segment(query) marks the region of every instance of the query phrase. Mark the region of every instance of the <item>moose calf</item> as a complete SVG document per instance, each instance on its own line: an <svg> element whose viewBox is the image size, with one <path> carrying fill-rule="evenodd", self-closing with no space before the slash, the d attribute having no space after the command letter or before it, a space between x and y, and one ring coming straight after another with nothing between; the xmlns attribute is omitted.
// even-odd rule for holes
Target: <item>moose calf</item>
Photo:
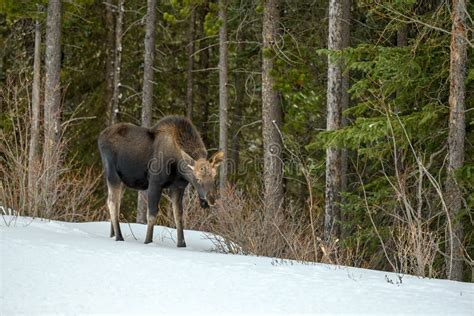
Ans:
<svg viewBox="0 0 474 316"><path fill-rule="evenodd" d="M152 242L154 225L156 220L160 198L164 188L169 188L177 230L177 247L186 247L183 231L183 198L185 189L189 182L197 190L201 207L205 208L215 204L215 187L214 182L217 172L217 168L224 158L223 152L217 152L207 161L207 151L199 133L193 124L186 118L179 116L168 116L163 118L154 126L150 128L139 127L132 124L124 123L116 124L105 129L99 136L98 144L104 168L108 191L107 205L110 211L111 225L111 237L115 237L118 242L123 240L119 224L120 203L124 186L137 190L147 190L148 199L146 244Z"/></svg>

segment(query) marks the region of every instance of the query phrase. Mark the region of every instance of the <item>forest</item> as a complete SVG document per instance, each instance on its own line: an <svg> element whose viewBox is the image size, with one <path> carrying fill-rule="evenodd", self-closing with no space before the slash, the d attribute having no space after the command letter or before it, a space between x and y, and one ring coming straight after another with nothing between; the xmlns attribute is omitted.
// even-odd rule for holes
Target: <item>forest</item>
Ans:
<svg viewBox="0 0 474 316"><path fill-rule="evenodd" d="M107 192L97 141L102 129L122 121L149 128L166 115L185 115L198 129L210 156L220 150L225 157L216 179L220 198L208 209L201 208L196 191L190 187L185 192L184 227L222 236L216 240L223 252L327 263L469 282L474 282L474 2L461 0L77 0L0 0L0 210L3 216L12 214L72 222L108 221ZM122 201L120 223L147 223L145 191L125 190ZM169 196L166 191L159 205L158 225L176 227Z"/></svg>

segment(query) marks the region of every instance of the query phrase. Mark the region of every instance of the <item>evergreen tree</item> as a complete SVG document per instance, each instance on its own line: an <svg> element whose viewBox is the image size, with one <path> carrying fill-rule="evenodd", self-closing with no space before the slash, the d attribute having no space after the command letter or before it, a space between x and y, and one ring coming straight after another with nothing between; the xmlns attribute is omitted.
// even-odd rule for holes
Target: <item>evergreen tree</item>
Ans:
<svg viewBox="0 0 474 316"><path fill-rule="evenodd" d="M263 28L262 35L263 39L262 66L262 121L264 169L263 173L265 216L268 222L268 228L269 230L271 220L282 207L283 199L283 186L282 141L281 133L282 119L282 111L279 100L278 91L274 88L275 83L272 73L274 69L275 56L278 49L281 5L279 0L269 0L264 2L263 15Z"/></svg>
<svg viewBox="0 0 474 316"><path fill-rule="evenodd" d="M141 122L143 127L151 127L152 123L153 84L154 70L153 71L155 43L156 23L156 14L155 10L156 4L156 0L148 0L147 5L146 28L145 42L144 63L143 91L142 100L142 109ZM147 208L146 197L147 195L145 191L140 191L138 194L137 209L137 223L146 224L146 212Z"/></svg>

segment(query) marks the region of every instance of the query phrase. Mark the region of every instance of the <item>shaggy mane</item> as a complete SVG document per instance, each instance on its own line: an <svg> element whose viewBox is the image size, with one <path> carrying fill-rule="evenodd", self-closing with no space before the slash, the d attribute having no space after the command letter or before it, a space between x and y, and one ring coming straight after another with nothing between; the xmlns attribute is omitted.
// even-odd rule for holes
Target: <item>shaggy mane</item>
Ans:
<svg viewBox="0 0 474 316"><path fill-rule="evenodd" d="M167 116L156 123L150 130L154 133L165 133L171 136L171 137L179 147L194 159L196 160L200 158L207 159L207 150L197 129L190 120L182 116Z"/></svg>

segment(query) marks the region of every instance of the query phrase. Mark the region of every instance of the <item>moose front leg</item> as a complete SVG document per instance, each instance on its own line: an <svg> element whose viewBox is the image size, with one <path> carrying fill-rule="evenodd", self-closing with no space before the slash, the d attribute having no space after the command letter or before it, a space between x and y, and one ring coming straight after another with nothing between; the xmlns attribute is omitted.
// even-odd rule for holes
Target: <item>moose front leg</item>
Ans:
<svg viewBox="0 0 474 316"><path fill-rule="evenodd" d="M183 230L183 203L184 189L179 188L172 190L171 195L173 206L173 210L174 216L177 232L177 247L186 247Z"/></svg>
<svg viewBox="0 0 474 316"><path fill-rule="evenodd" d="M113 224L111 221L110 232L110 238L115 237L114 226L113 228Z"/></svg>
<svg viewBox="0 0 474 316"><path fill-rule="evenodd" d="M153 229L156 222L157 215L158 211L158 207L162 192L161 186L158 187L150 185L148 192L148 202L147 225L147 231L146 235L145 244L151 243L153 239Z"/></svg>

